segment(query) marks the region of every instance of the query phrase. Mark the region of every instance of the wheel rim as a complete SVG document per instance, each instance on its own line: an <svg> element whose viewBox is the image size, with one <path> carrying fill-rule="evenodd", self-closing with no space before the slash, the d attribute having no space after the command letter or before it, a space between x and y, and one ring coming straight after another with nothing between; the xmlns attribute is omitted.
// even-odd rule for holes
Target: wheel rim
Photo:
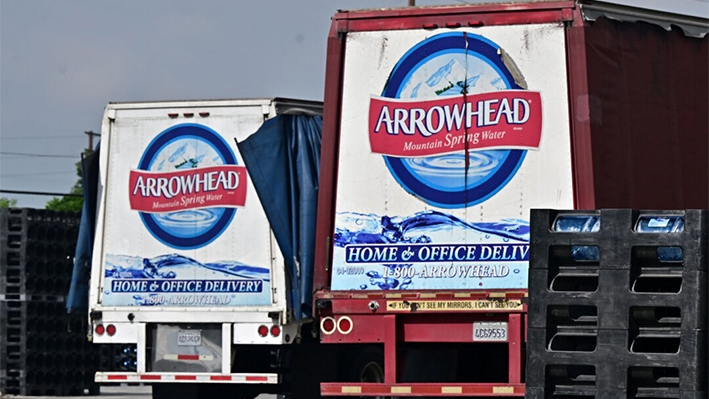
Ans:
<svg viewBox="0 0 709 399"><path fill-rule="evenodd" d="M384 382L384 372L382 367L378 363L373 361L366 364L362 369L360 373L360 382L367 383L380 383Z"/></svg>
<svg viewBox="0 0 709 399"><path fill-rule="evenodd" d="M379 363L372 361L363 366L360 372L359 381L363 383L384 383L384 371L382 367ZM387 397L382 396L378 396L374 399L386 399Z"/></svg>

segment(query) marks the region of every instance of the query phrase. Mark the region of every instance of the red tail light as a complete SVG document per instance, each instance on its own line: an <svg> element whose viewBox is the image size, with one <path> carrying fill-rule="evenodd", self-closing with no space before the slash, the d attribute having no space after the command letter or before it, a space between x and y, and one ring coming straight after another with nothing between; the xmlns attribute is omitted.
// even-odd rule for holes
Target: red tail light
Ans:
<svg viewBox="0 0 709 399"><path fill-rule="evenodd" d="M100 324L96 326L95 331L97 335L103 335L105 333L105 329L103 325L101 324Z"/></svg>
<svg viewBox="0 0 709 399"><path fill-rule="evenodd" d="M281 331L280 327L276 325L273 325L270 330L270 332L273 337L277 337L280 335Z"/></svg>
<svg viewBox="0 0 709 399"><path fill-rule="evenodd" d="M347 316L344 316L337 320L337 328L340 333L344 335L348 334L352 331L353 325L351 318Z"/></svg>
<svg viewBox="0 0 709 399"><path fill-rule="evenodd" d="M264 337L266 337L268 334L269 330L267 326L263 325L261 325L260 327L259 325L258 332L259 336Z"/></svg>
<svg viewBox="0 0 709 399"><path fill-rule="evenodd" d="M106 327L106 333L110 336L111 336L115 335L116 331L116 327L114 325L110 324Z"/></svg>
<svg viewBox="0 0 709 399"><path fill-rule="evenodd" d="M321 321L321 330L324 334L328 335L333 334L336 328L336 323L334 319L334 318L328 316L328 317L323 318Z"/></svg>

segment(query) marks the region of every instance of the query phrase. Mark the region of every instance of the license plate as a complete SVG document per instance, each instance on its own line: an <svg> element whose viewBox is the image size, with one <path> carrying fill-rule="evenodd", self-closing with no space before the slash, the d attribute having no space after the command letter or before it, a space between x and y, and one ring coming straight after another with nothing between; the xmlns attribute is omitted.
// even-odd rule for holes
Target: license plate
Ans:
<svg viewBox="0 0 709 399"><path fill-rule="evenodd" d="M202 343L201 330L178 330L177 339L177 346L201 346Z"/></svg>
<svg viewBox="0 0 709 399"><path fill-rule="evenodd" d="M473 327L473 341L482 342L508 342L508 324L505 322L474 322Z"/></svg>

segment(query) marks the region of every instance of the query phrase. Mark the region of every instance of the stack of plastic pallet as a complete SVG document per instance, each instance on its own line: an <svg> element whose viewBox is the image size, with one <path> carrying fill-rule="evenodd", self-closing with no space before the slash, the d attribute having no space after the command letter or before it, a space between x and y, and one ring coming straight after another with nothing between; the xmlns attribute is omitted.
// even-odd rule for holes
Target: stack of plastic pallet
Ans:
<svg viewBox="0 0 709 399"><path fill-rule="evenodd" d="M526 399L574 398L621 399L660 398L691 399L707 398L707 320L709 310L707 304L708 212L699 210L669 211L602 210L597 212L533 210L531 216L531 234L528 323L528 358L526 384Z"/></svg>
<svg viewBox="0 0 709 399"><path fill-rule="evenodd" d="M76 213L29 209L0 209L0 393L14 395L79 395L87 392L96 393L99 387L92 381L98 362L98 351L86 340L87 327L86 315L66 315L65 298L70 282L80 216Z"/></svg>

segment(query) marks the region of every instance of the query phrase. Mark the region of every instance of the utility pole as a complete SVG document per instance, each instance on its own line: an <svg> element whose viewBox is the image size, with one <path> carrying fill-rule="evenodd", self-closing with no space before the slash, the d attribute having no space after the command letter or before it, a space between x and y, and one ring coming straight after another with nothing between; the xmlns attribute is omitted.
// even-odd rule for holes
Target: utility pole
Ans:
<svg viewBox="0 0 709 399"><path fill-rule="evenodd" d="M415 0L408 0L408 6L410 7L414 7L415 5Z"/></svg>
<svg viewBox="0 0 709 399"><path fill-rule="evenodd" d="M83 133L87 134L88 138L88 149L91 151L95 150L94 149L94 139L93 141L94 136L100 136L100 134L98 133L96 133L91 130L90 131L86 131Z"/></svg>

